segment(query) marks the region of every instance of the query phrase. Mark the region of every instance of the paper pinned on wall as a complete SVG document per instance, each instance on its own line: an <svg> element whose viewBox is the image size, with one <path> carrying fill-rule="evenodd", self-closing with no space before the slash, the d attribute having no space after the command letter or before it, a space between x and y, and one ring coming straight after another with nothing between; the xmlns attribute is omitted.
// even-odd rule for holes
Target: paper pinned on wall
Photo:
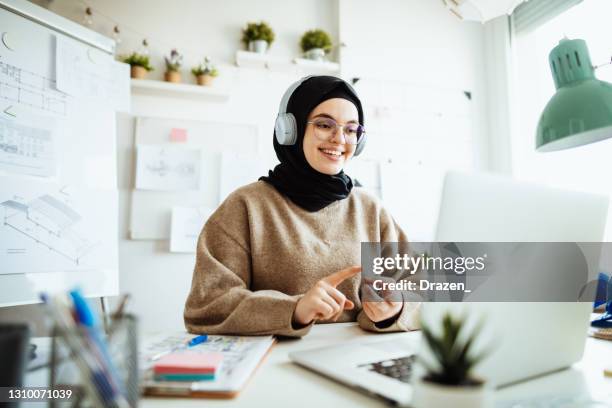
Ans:
<svg viewBox="0 0 612 408"><path fill-rule="evenodd" d="M173 142L186 142L187 140L187 129L177 128L173 128L171 129L170 140Z"/></svg>
<svg viewBox="0 0 612 408"><path fill-rule="evenodd" d="M185 146L167 145L144 145L137 145L136 185L137 189L164 191L174 191L199 190L201 179L201 162L202 156L200 148L189 148Z"/></svg>
<svg viewBox="0 0 612 408"><path fill-rule="evenodd" d="M208 207L173 207L172 212L171 228L170 247L170 252L189 253L195 253L199 235L204 225L209 217L216 209Z"/></svg>
<svg viewBox="0 0 612 408"><path fill-rule="evenodd" d="M259 177L263 176L268 174L268 170L273 167L261 157L252 155L233 153L235 152L224 151L221 156L219 193L219 202L223 202L228 195L235 190L240 187L257 181Z"/></svg>

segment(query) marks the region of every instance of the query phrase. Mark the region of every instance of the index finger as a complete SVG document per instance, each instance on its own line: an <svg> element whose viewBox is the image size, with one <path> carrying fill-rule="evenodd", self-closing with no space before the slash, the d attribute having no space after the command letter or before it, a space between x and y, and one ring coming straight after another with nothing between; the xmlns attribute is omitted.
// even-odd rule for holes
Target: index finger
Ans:
<svg viewBox="0 0 612 408"><path fill-rule="evenodd" d="M362 269L361 266L353 266L348 268L341 270L330 275L323 279L327 283L334 287L335 287L345 280L361 272Z"/></svg>

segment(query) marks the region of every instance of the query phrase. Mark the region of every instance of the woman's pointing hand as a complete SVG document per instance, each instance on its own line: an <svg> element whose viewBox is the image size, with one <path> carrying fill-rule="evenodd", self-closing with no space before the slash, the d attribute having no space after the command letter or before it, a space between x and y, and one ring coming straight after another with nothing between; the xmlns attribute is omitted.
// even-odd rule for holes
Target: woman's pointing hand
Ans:
<svg viewBox="0 0 612 408"><path fill-rule="evenodd" d="M293 322L302 325L306 325L310 323L314 320L329 320L336 321L340 316L344 310L350 310L354 308L354 303L346 298L346 296L336 288L343 281L361 272L361 266L353 266L334 273L318 281L298 302L293 315Z"/></svg>

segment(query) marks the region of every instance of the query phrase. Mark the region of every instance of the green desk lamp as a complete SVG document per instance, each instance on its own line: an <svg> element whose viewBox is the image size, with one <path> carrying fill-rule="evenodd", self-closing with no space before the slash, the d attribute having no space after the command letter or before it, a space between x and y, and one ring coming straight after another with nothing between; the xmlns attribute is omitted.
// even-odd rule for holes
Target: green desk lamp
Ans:
<svg viewBox="0 0 612 408"><path fill-rule="evenodd" d="M585 40L577 39L573 40L563 39L549 54L549 62L557 91L546 106L540 118L537 129L536 142L536 151L543 152L561 150L591 143L612 137L612 84L596 79Z"/></svg>
<svg viewBox="0 0 612 408"><path fill-rule="evenodd" d="M544 152L560 150L588 144L612 137L612 84L596 79L585 40L578 39L572 40L564 39L550 52L549 61L557 91L546 106L540 118L537 129L536 146L537 151ZM607 300L606 313L593 321L591 325L597 327L612 327L612 284L610 284L610 292Z"/></svg>

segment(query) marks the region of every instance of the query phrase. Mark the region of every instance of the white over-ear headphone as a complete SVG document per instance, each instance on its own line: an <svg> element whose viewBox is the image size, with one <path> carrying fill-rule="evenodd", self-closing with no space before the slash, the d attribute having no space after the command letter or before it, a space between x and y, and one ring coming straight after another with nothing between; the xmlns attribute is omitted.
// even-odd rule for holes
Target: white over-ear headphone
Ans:
<svg viewBox="0 0 612 408"><path fill-rule="evenodd" d="M287 111L287 106L290 98L295 90L304 82L314 75L310 75L299 80L291 85L284 94L281 100L279 110L275 124L275 136L279 144L284 145L294 145L297 141L297 136L298 136L295 116L291 113ZM365 144L366 133L364 133L360 142L357 146L355 151L354 156L358 155L363 151ZM355 97L357 94L353 87L348 82L344 81L347 86L354 93Z"/></svg>

